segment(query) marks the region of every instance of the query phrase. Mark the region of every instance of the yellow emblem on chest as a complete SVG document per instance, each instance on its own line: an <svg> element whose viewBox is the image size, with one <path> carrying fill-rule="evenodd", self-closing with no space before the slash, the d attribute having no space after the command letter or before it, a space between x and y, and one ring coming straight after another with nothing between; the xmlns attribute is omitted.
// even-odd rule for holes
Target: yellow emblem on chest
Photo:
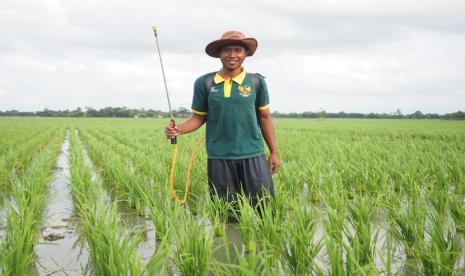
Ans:
<svg viewBox="0 0 465 276"><path fill-rule="evenodd" d="M251 93L252 89L251 86L239 86L239 93L244 97L248 97Z"/></svg>

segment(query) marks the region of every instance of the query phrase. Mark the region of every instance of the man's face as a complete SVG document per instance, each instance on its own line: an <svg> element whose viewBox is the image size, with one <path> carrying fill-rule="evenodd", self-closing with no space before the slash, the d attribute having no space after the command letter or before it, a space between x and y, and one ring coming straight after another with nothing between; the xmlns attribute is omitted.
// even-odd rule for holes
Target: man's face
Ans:
<svg viewBox="0 0 465 276"><path fill-rule="evenodd" d="M240 68L247 54L247 51L245 47L241 45L227 45L222 48L220 52L220 58L224 68L229 70L232 71L236 69Z"/></svg>

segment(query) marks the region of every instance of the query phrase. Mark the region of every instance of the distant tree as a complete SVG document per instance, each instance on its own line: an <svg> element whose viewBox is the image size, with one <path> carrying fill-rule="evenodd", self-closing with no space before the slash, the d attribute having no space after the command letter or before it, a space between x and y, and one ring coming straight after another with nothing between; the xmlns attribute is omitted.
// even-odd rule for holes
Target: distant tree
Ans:
<svg viewBox="0 0 465 276"><path fill-rule="evenodd" d="M423 119L425 118L422 112L420 111L416 111L408 116L410 117L408 118L419 119Z"/></svg>
<svg viewBox="0 0 465 276"><path fill-rule="evenodd" d="M458 112L447 114L445 114L444 117L445 119L454 120L465 120L465 113L461 111L456 111Z"/></svg>
<svg viewBox="0 0 465 276"><path fill-rule="evenodd" d="M272 116L277 118L282 117L282 114L280 112L276 111L275 110L272 114Z"/></svg>
<svg viewBox="0 0 465 276"><path fill-rule="evenodd" d="M305 118L318 118L319 116L318 114L311 111L306 111L302 113L302 117Z"/></svg>
<svg viewBox="0 0 465 276"><path fill-rule="evenodd" d="M70 114L70 116L75 117L83 117L87 114L84 112L83 112L81 107L80 107L76 108L77 109L71 111Z"/></svg>
<svg viewBox="0 0 465 276"><path fill-rule="evenodd" d="M423 116L427 119L440 119L440 115L435 113L428 113Z"/></svg>
<svg viewBox="0 0 465 276"><path fill-rule="evenodd" d="M88 106L83 109L79 107L74 110L53 110L46 108L44 110L35 112L25 112L16 110L0 111L0 116L32 116L55 117L133 117L137 115L139 117L157 117L155 118L169 117L169 112L151 109L147 110L143 109L132 109L125 107L105 107L98 110ZM405 118L414 119L436 119L459 120L465 120L465 112L459 111L442 115L434 113L430 113L424 114L420 111L416 111L412 114L404 115L403 116L399 108L393 114L383 113L371 113L367 114L359 113L346 113L342 111L337 113L328 113L321 108L320 112L307 111L300 113L295 112L285 113L281 113L277 111L273 111L273 116L277 118L364 118L368 118L377 119L382 118L401 119ZM187 117L191 115L191 110L181 107L177 110L173 110L173 115L180 117Z"/></svg>
<svg viewBox="0 0 465 276"><path fill-rule="evenodd" d="M86 107L86 112L85 112L87 117L101 117L99 111L91 107Z"/></svg>

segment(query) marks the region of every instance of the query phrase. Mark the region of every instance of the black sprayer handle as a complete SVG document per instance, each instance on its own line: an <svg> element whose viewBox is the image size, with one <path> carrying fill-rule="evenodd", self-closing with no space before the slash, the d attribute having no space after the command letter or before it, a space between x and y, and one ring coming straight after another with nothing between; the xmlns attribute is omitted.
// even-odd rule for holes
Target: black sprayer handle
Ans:
<svg viewBox="0 0 465 276"><path fill-rule="evenodd" d="M175 137L171 139L171 144L177 144L177 137ZM175 121L173 118L171 118L171 122L174 124L171 126L175 127L176 126Z"/></svg>

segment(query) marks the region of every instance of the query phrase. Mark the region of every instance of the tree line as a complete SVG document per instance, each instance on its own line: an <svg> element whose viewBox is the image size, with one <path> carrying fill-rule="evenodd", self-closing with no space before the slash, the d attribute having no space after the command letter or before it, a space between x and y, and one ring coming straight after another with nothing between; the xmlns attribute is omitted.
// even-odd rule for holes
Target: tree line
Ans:
<svg viewBox="0 0 465 276"><path fill-rule="evenodd" d="M289 113L282 113L275 111L273 113L273 117L284 118L349 118L372 119L435 119L458 120L465 120L465 112L459 111L451 113L442 114L432 113L427 113L425 114L420 111L416 111L410 114L403 114L399 111L391 113L370 113L366 114L362 113L347 113L345 112L331 113L324 111L317 112L313 112L309 111L301 113L297 113L293 112Z"/></svg>
<svg viewBox="0 0 465 276"><path fill-rule="evenodd" d="M4 111L0 111L0 116L49 117L102 117L125 118L159 118L170 117L169 112L150 109L135 109L124 107L107 107L99 109L95 109L91 107L84 108L79 107L73 110L53 110L46 108L42 111L28 112L14 110ZM424 114L420 111L416 111L410 114L403 114L399 109L392 113L351 113L341 112L335 113L327 112L323 110L318 112L307 111L299 113L295 112L285 113L276 111L272 113L275 118L355 118L378 119L435 119L458 120L465 120L465 112L459 111L445 114L429 113ZM189 109L182 107L173 111L173 116L178 117L188 117L192 114Z"/></svg>

